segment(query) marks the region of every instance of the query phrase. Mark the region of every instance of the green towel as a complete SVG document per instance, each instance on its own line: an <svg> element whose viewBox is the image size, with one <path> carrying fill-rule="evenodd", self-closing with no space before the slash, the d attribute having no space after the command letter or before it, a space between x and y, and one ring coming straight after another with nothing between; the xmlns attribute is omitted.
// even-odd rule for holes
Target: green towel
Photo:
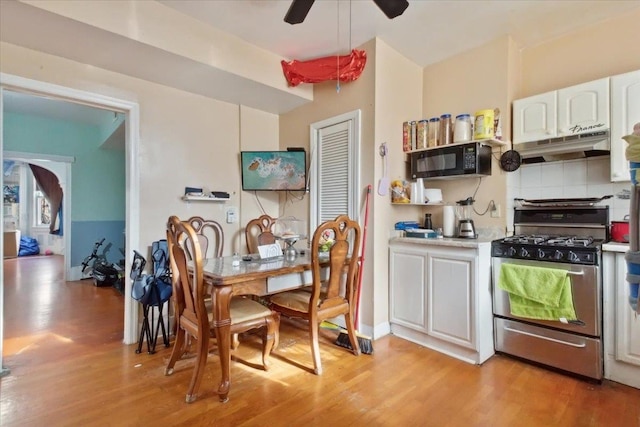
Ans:
<svg viewBox="0 0 640 427"><path fill-rule="evenodd" d="M508 292L511 310L511 314L521 317L543 320L558 320L562 318L569 320L577 320L573 303L571 282L566 270L510 264L502 264L500 270L498 281L498 287Z"/></svg>

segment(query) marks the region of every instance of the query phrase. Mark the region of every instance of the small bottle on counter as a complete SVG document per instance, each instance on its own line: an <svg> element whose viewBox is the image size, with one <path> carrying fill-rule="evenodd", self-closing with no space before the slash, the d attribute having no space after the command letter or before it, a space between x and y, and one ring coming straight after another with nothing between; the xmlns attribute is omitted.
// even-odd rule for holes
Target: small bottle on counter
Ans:
<svg viewBox="0 0 640 427"><path fill-rule="evenodd" d="M424 228L427 229L433 229L432 221L430 212L425 214L424 224Z"/></svg>
<svg viewBox="0 0 640 427"><path fill-rule="evenodd" d="M232 266L235 267L239 267L240 265L240 257L238 253L236 251L233 255L232 260Z"/></svg>
<svg viewBox="0 0 640 427"><path fill-rule="evenodd" d="M443 114L440 118L440 145L447 145L453 143L452 139L453 135L452 128L451 114Z"/></svg>

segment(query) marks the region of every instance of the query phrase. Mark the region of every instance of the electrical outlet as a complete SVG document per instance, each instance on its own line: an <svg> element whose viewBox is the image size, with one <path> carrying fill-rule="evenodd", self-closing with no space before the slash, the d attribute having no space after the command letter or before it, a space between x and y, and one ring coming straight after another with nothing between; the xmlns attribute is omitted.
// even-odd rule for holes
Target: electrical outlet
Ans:
<svg viewBox="0 0 640 427"><path fill-rule="evenodd" d="M226 210L226 222L230 224L233 223L237 222L238 218L238 212L236 207L228 207Z"/></svg>
<svg viewBox="0 0 640 427"><path fill-rule="evenodd" d="M491 209L490 216L493 218L500 218L501 214L501 206L498 204L494 204L493 208Z"/></svg>

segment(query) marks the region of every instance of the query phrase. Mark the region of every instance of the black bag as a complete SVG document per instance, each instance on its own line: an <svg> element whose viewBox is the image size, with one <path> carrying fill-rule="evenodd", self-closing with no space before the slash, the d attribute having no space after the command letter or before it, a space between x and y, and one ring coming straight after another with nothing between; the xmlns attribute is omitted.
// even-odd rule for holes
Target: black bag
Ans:
<svg viewBox="0 0 640 427"><path fill-rule="evenodd" d="M169 267L167 243L166 240L161 240L152 243L153 274L144 274L143 271L146 261L140 253L134 250L134 260L130 276L133 281L132 290L132 298L140 302L144 305L150 305L157 306L169 300L172 294L171 272Z"/></svg>
<svg viewBox="0 0 640 427"><path fill-rule="evenodd" d="M114 286L118 282L119 278L119 274L117 269L110 265L104 264L99 264L94 267L93 271L94 285L98 287Z"/></svg>

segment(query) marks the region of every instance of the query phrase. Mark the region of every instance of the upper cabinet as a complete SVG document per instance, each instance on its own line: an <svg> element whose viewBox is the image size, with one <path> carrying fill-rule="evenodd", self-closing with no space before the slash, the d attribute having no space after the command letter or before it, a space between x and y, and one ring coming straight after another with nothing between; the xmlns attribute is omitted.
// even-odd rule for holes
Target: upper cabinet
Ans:
<svg viewBox="0 0 640 427"><path fill-rule="evenodd" d="M610 154L611 162L611 182L630 181L629 168L629 164L625 155L627 144L621 137L632 133L634 124L640 122L640 70L631 72L611 77L611 150Z"/></svg>
<svg viewBox="0 0 640 427"><path fill-rule="evenodd" d="M514 101L513 104L513 142L516 143L541 140L551 138L557 136L557 92L554 91Z"/></svg>
<svg viewBox="0 0 640 427"><path fill-rule="evenodd" d="M609 77L514 101L513 106L513 143L520 143L608 130L610 126L609 89Z"/></svg>

